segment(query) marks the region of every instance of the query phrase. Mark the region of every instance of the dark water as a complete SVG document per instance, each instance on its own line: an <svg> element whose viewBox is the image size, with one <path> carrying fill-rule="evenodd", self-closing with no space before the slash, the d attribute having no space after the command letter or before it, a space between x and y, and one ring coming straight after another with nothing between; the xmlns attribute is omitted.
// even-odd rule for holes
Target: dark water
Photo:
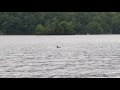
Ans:
<svg viewBox="0 0 120 90"><path fill-rule="evenodd" d="M0 36L0 77L11 78L40 78L86 78L101 78L105 77L112 78L119 78L120 76L120 35L80 35L82 36L76 35L72 35L74 36ZM57 45L61 47L62 48L56 48Z"/></svg>

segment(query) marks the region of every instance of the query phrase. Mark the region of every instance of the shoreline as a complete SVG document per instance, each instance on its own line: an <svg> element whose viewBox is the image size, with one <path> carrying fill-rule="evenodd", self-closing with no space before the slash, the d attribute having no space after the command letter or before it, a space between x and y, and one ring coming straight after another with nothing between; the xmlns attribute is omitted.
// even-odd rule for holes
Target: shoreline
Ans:
<svg viewBox="0 0 120 90"><path fill-rule="evenodd" d="M74 35L0 35L1 36L87 36L98 35L96 36L103 35L120 35L120 34L88 34L90 35L84 34L78 34L80 35L76 34Z"/></svg>

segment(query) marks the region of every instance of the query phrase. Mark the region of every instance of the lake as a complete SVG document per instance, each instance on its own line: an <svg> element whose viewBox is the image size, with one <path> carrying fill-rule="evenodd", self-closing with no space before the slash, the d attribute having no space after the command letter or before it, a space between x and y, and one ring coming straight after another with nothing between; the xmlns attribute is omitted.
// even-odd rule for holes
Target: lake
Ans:
<svg viewBox="0 0 120 90"><path fill-rule="evenodd" d="M120 78L120 35L75 35L49 36L39 36L35 35L21 36L14 35L9 36L5 35L1 35L0 38L0 78L107 78ZM62 48L57 48L57 46L61 47Z"/></svg>

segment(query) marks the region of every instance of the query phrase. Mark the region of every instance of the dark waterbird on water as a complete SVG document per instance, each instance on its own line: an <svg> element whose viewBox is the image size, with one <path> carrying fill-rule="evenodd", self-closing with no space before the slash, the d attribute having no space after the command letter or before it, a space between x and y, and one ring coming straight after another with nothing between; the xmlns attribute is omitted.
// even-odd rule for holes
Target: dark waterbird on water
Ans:
<svg viewBox="0 0 120 90"><path fill-rule="evenodd" d="M57 46L57 48L62 48L58 46Z"/></svg>

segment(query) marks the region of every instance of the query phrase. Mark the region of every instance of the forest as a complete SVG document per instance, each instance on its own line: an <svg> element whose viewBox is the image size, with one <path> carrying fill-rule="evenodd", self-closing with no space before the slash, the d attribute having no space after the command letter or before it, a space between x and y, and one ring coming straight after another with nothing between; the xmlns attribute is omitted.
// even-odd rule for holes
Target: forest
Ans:
<svg viewBox="0 0 120 90"><path fill-rule="evenodd" d="M0 12L0 34L3 35L75 35L88 34L86 33L93 34L120 34L120 13L118 12Z"/></svg>

